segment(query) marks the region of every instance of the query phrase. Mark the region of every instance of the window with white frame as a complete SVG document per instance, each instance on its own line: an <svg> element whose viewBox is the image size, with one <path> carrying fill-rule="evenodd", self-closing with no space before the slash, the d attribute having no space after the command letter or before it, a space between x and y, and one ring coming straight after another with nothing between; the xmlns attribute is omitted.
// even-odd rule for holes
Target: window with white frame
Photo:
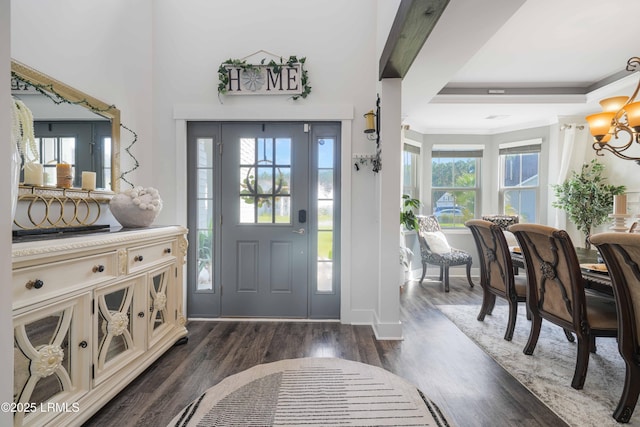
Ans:
<svg viewBox="0 0 640 427"><path fill-rule="evenodd" d="M539 166L541 146L539 139L522 143L503 144L499 146L500 168L500 180L499 197L502 213L509 215L519 215L519 221L525 223L536 223L538 219L539 181Z"/></svg>
<svg viewBox="0 0 640 427"><path fill-rule="evenodd" d="M464 222L480 215L480 172L483 150L470 147L466 149L462 148L456 150L441 148L435 145L432 154L432 181L431 196L434 214L443 228L464 228Z"/></svg>
<svg viewBox="0 0 640 427"><path fill-rule="evenodd" d="M403 148L403 175L402 177L403 193L408 195L416 199L420 199L420 163L421 159L420 154L420 147L409 143L404 143Z"/></svg>

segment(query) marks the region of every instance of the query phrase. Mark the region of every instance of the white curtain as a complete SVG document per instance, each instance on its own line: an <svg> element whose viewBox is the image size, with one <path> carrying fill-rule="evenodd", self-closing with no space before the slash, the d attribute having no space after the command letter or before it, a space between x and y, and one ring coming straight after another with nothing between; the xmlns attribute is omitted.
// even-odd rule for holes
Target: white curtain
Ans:
<svg viewBox="0 0 640 427"><path fill-rule="evenodd" d="M562 143L562 150L559 171L555 184L561 184L566 180L571 166L576 140L581 140L584 133L579 131L584 129L584 125L573 123L566 123L561 126L560 129L563 134L561 137ZM560 209L555 209L555 222L554 227L562 229L566 229L566 213ZM552 194L551 199L555 200L555 198ZM583 141L577 141L578 145Z"/></svg>

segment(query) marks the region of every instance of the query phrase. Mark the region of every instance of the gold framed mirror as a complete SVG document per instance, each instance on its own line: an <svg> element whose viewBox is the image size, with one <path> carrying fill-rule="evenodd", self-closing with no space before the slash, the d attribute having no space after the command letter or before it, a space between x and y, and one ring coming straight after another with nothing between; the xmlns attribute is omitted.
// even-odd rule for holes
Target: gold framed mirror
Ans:
<svg viewBox="0 0 640 427"><path fill-rule="evenodd" d="M12 59L11 64L12 78L27 84L37 90L53 94L52 99L57 98L66 103L83 107L92 112L109 120L111 125L110 174L110 190L114 193L119 192L120 164L120 130L121 126L120 117L120 110L113 105L108 104L32 68L15 60ZM37 121L36 117L33 121ZM93 171L98 173L101 171Z"/></svg>

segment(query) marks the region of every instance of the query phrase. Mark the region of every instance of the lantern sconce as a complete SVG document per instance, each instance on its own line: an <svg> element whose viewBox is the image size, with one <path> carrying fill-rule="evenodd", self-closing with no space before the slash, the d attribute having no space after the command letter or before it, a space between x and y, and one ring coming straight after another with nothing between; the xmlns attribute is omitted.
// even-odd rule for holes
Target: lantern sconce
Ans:
<svg viewBox="0 0 640 427"><path fill-rule="evenodd" d="M366 120L366 127L364 131L368 139L373 140L377 139L376 138L376 128L375 123L376 115L372 109L368 113L364 114L364 116Z"/></svg>
<svg viewBox="0 0 640 427"><path fill-rule="evenodd" d="M376 111L371 110L364 115L366 122L366 127L364 131L368 139L374 141L379 142L380 118L380 98L378 95L376 102Z"/></svg>

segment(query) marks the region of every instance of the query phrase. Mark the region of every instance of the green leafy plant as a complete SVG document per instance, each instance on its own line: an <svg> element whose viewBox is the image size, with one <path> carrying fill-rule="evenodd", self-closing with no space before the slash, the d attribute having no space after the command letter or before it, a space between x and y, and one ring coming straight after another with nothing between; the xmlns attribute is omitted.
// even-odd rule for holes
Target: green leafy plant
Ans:
<svg viewBox="0 0 640 427"><path fill-rule="evenodd" d="M420 208L421 202L417 199L413 198L409 195L403 193L402 198L402 208L400 214L400 222L403 227L408 230L418 230L419 226L418 220L414 212ZM400 235L400 249L399 247L400 264L404 267L404 271L409 271L411 266L411 260L413 253L410 249L406 247L403 232Z"/></svg>
<svg viewBox="0 0 640 427"><path fill-rule="evenodd" d="M279 62L272 60L265 64L266 58L261 59L260 65L250 64L245 60L235 59L229 59L225 61L219 66L218 73L219 80L218 89L218 94L223 95L227 93L229 85L229 77L228 68L233 67L240 68L244 71L257 71L260 66L264 66L271 67L277 74L281 72L284 66L292 67L296 64L301 64L301 76L302 92L298 95L291 96L294 101L300 98L306 98L311 92L312 87L309 84L308 71L303 67L306 61L306 57L299 57L292 55L285 61L282 57Z"/></svg>
<svg viewBox="0 0 640 427"><path fill-rule="evenodd" d="M402 209L400 213L400 223L408 230L417 230L419 226L415 211L420 208L421 202L417 199L413 198L409 195L403 193L402 200Z"/></svg>
<svg viewBox="0 0 640 427"><path fill-rule="evenodd" d="M614 195L623 194L627 188L623 185L619 186L608 184L603 176L604 166L595 159L583 165L579 173L574 171L571 177L561 184L553 185L556 199L552 204L553 207L565 210L569 218L585 236L585 248L589 249L591 245L589 239L592 229L605 222L612 211Z"/></svg>

